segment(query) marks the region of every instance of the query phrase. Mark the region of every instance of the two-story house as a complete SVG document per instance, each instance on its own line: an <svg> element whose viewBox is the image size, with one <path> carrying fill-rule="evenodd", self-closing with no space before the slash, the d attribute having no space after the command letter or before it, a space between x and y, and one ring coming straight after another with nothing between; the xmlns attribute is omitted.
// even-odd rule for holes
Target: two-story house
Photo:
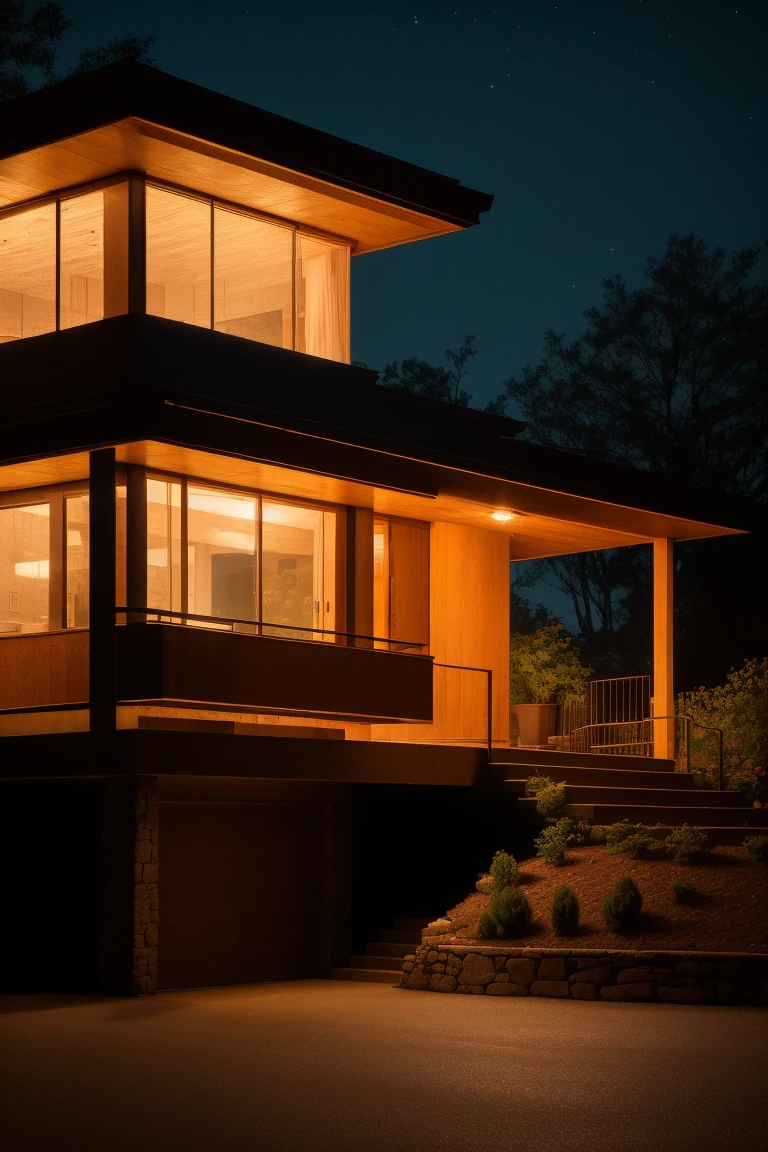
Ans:
<svg viewBox="0 0 768 1152"><path fill-rule="evenodd" d="M0 763L3 782L8 987L125 992L325 974L351 951L358 923L375 920L397 886L403 914L435 910L418 879L436 845L464 880L497 847L501 821L515 821L516 797L501 790L493 764L509 746L508 659L510 562L588 550L652 542L655 560L654 695L657 717L672 715L672 542L739 531L745 524L727 501L639 472L524 443L520 423L382 388L373 372L350 364L350 260L371 252L476 226L492 199L459 183L127 61L4 105L0 150ZM658 721L655 755L671 766L671 727Z"/></svg>

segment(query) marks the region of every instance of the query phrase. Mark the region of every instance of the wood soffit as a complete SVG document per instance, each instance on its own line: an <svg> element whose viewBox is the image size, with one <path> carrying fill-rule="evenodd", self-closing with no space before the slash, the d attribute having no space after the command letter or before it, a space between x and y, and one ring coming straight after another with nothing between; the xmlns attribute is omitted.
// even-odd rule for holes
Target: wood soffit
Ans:
<svg viewBox="0 0 768 1152"><path fill-rule="evenodd" d="M134 62L124 62L19 99L6 106L10 115L0 136L0 206L7 206L131 170L349 239L358 254L463 229L479 222L479 213L489 209L492 198L450 179L219 95Z"/></svg>

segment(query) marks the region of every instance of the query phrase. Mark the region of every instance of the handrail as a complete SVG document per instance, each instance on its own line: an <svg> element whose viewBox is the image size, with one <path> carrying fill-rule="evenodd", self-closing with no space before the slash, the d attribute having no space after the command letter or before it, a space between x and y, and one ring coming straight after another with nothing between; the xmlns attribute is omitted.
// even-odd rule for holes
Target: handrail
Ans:
<svg viewBox="0 0 768 1152"><path fill-rule="evenodd" d="M584 725L572 730L570 734L570 745L573 752L573 739L578 733L596 729L635 725L640 728L640 736L638 740L625 743L616 742L600 746L602 748L611 748L628 747L654 743L654 739L643 739L643 725L651 726L657 721L669 721L682 722L685 726L685 772L690 773L690 735L692 727L715 733L718 739L718 789L723 790L724 756L723 729L701 724L685 713L674 715L655 715L637 720L607 721Z"/></svg>
<svg viewBox="0 0 768 1152"><path fill-rule="evenodd" d="M338 630L317 628L264 621L214 616L146 607L133 607L119 606L114 609L115 613L154 616L173 619L194 620L219 624L246 625L250 627L286 629L292 631L307 632L402 646L404 648L424 648L428 646L426 642L405 641L394 638L360 634Z"/></svg>
<svg viewBox="0 0 768 1152"><path fill-rule="evenodd" d="M493 747L493 674L491 669L479 667L459 665L443 663L434 663L432 667L440 667L463 671L471 671L485 673L487 677L487 738L486 743L489 762L490 763Z"/></svg>
<svg viewBox="0 0 768 1152"><path fill-rule="evenodd" d="M718 738L718 789L723 791L724 753L724 746L723 741L724 729L715 727L704 725L695 720L687 714L681 713L673 716L653 716L649 720L680 720L686 722L687 728L685 745L686 751L686 772L690 773L690 731L692 726L705 731L716 733Z"/></svg>
<svg viewBox="0 0 768 1152"><path fill-rule="evenodd" d="M626 727L632 725L637 726L646 723L648 718L631 720L611 721L601 721L580 726L572 730L569 735L570 751L574 751L574 738L580 733L603 728L613 728ZM644 739L641 731L640 737L636 740L625 742L614 741L604 745L590 745L590 751L600 751L617 748L629 748L652 744L653 740Z"/></svg>

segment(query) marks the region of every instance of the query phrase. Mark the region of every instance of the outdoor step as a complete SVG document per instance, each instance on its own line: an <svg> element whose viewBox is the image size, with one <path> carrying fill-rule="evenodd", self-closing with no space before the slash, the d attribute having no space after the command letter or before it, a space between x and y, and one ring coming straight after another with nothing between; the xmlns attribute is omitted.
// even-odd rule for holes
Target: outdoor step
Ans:
<svg viewBox="0 0 768 1152"><path fill-rule="evenodd" d="M512 764L529 766L544 774L546 767L555 770L560 766L632 769L659 772L675 772L675 760L631 755L563 752L549 749L513 748L497 748L492 751L491 764Z"/></svg>
<svg viewBox="0 0 768 1152"><path fill-rule="evenodd" d="M390 943L380 941L366 944L366 954L370 956L389 957L395 957L402 958L413 952L415 945L412 943ZM421 943L421 938L419 934L418 943Z"/></svg>
<svg viewBox="0 0 768 1152"><path fill-rule="evenodd" d="M394 920L393 926L395 930L410 932L420 932L434 917L411 917L409 918L398 918Z"/></svg>
<svg viewBox="0 0 768 1152"><path fill-rule="evenodd" d="M687 773L677 772L673 773L607 768L590 768L566 766L552 769L551 778L556 782L564 782L570 785L581 785L660 788L667 789L693 789L697 787L694 777ZM541 768L516 764L509 766L510 774L507 779L507 783L524 783L532 775L542 775Z"/></svg>
<svg viewBox="0 0 768 1152"><path fill-rule="evenodd" d="M383 970L344 967L332 969L331 978L337 980L343 980L384 983L392 985L396 982L397 973L390 970Z"/></svg>
<svg viewBox="0 0 768 1152"><path fill-rule="evenodd" d="M573 804L568 806L575 817L584 817L599 825L612 824L626 819L631 822L652 825L659 823L678 827L685 823L690 825L730 827L746 829L768 829L768 809L676 806L621 804Z"/></svg>
<svg viewBox="0 0 768 1152"><path fill-rule="evenodd" d="M414 945L421 943L421 930L401 931L394 929L392 930L385 930L381 932L381 942L390 943Z"/></svg>
<svg viewBox="0 0 768 1152"><path fill-rule="evenodd" d="M570 804L627 804L647 806L662 806L708 808L735 808L746 810L739 793L735 792L722 792L710 789L676 790L647 788L591 786L566 784L566 801ZM520 803L536 805L536 797L521 797Z"/></svg>
<svg viewBox="0 0 768 1152"><path fill-rule="evenodd" d="M368 954L366 955L356 955L351 957L349 963L349 967L382 970L389 970L400 971L402 967L403 957L375 955L377 954Z"/></svg>

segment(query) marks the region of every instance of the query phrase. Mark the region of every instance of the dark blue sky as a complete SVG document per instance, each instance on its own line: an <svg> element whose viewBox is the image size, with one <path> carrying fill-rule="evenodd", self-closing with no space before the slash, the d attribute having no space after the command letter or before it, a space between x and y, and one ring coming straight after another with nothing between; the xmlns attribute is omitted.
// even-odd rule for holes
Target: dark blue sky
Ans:
<svg viewBox="0 0 768 1152"><path fill-rule="evenodd" d="M64 0L76 26L65 40L61 63L67 67L81 48L128 32L156 34L156 64L172 73L347 138L449 174L497 197L478 229L353 260L353 355L375 367L410 354L435 360L473 331L480 349L467 384L477 403L494 396L502 379L538 356L546 328L578 334L584 308L600 300L600 279L617 272L636 282L647 255L660 251L669 233L694 231L729 249L768 239L768 151L766 147L768 100L768 3L615 0L611 3L439 3L254 3L247 0L136 0L128 6L93 0Z"/></svg>

